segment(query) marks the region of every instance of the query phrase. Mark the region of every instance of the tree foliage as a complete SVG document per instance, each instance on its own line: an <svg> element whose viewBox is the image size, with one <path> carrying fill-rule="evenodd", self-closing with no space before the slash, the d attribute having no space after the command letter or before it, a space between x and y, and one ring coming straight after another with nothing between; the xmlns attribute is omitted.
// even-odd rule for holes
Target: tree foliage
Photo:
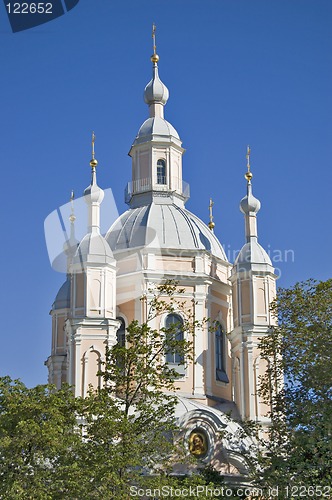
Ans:
<svg viewBox="0 0 332 500"><path fill-rule="evenodd" d="M105 361L99 375L103 380L103 385L97 392L91 388L86 398L74 398L72 389L66 386L57 392L53 386L39 386L28 390L21 381L12 381L8 376L0 380L0 498L17 499L123 499L130 498L130 488L134 486L138 488L185 487L210 484L212 471L180 479L172 474L174 464L181 462L191 464L191 460L179 436L175 415L177 399L175 395L175 382L179 375L177 367L166 362L165 352L178 353L179 364L186 364L192 357L192 340L195 329L200 326L183 300L178 300L183 292L175 282L169 281L152 290L145 299L148 313L145 323L134 321L127 327L125 345L118 343L106 349ZM159 328L159 321L154 321L162 315L177 312L183 319L184 337L177 335L179 325Z"/></svg>
<svg viewBox="0 0 332 500"><path fill-rule="evenodd" d="M278 326L271 328L271 333L261 341L262 356L268 360L269 366L267 373L262 379L260 393L266 402L271 402L271 426L268 433L269 438L258 469L258 474L265 485L278 485L282 487L292 484L323 487L331 485L332 475L332 279L325 282L318 282L311 280L297 284L291 288L279 290L277 298L272 307L278 317Z"/></svg>
<svg viewBox="0 0 332 500"><path fill-rule="evenodd" d="M184 291L178 288L174 282L166 282L149 293L147 321L141 324L135 320L127 327L125 346L118 343L110 348L106 348L106 360L100 374L104 380L103 388L96 393L92 391L85 400L83 413L87 425L85 439L89 444L90 452L84 461L88 470L94 471L90 495L104 495L114 492L114 498L125 497L131 484L141 485L147 482L159 484L172 470L172 463L184 456L181 446L176 446L175 436L177 431L174 411L177 402L174 383L178 377L178 366L168 366L165 355L166 351L179 353L181 360L179 364L185 364L191 356L192 341L184 339L178 339L176 335L177 324L170 327L154 328L150 326L162 314L182 311L183 328L188 336L193 335L195 324L191 311L187 309L184 302L175 298Z"/></svg>
<svg viewBox="0 0 332 500"><path fill-rule="evenodd" d="M80 472L77 457L82 446L82 441L80 435L77 431L78 427L76 417L77 403L70 388L65 386L57 392L53 386L39 385L35 388L29 389L21 382L17 380L13 381L8 377L1 377L0 382L0 498L13 499L48 499L65 498L76 490L80 480Z"/></svg>

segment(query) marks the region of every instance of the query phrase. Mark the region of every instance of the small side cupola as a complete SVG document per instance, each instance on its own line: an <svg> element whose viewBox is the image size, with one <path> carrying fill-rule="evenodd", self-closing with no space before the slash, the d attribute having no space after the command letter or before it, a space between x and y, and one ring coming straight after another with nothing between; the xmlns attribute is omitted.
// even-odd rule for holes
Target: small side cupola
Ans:
<svg viewBox="0 0 332 500"><path fill-rule="evenodd" d="M104 196L103 190L98 186L96 176L96 168L98 163L95 157L94 148L95 136L93 132L92 137L92 158L90 162L90 166L92 170L92 175L91 184L84 190L84 195L88 210L88 218L87 233L80 242L73 260L73 264L71 268L74 283L72 293L72 316L97 317L102 317L107 318L114 317L115 311L116 269L116 265L111 248L104 237L100 232L100 205Z"/></svg>
<svg viewBox="0 0 332 500"><path fill-rule="evenodd" d="M96 169L98 162L95 158L95 149L94 151L95 136L93 132L92 137L92 158L90 162L91 170L91 183L84 191L84 195L85 201L88 206L88 232L95 232L100 233L100 206L102 202L104 197L104 193L102 189L97 185L96 174Z"/></svg>
<svg viewBox="0 0 332 500"><path fill-rule="evenodd" d="M244 178L247 180L247 195L240 201L240 209L245 217L245 232L246 242L235 260L234 267L241 267L241 269L251 269L251 266L256 264L263 265L273 273L272 263L268 254L258 242L257 221L257 214L260 209L261 205L260 201L252 195L252 183L251 183L253 175L251 171L250 160L250 155L251 151L248 145L246 158L247 160L247 171Z"/></svg>
<svg viewBox="0 0 332 500"><path fill-rule="evenodd" d="M251 151L249 145L247 148L247 153L246 157L247 161L247 171L245 175L245 179L247 180L247 195L241 200L240 204L240 208L241 212L245 215L246 227L246 239L248 243L251 238L257 238L257 222L256 215L260 209L261 205L259 200L253 196L252 191L252 185L251 181L253 176L250 165L250 155Z"/></svg>
<svg viewBox="0 0 332 500"><path fill-rule="evenodd" d="M84 190L84 196L88 209L88 222L87 233L81 241L77 249L74 259L74 265L76 264L85 266L85 264L93 262L103 264L114 260L112 252L104 237L100 233L100 206L104 197L104 191L97 185L96 170L98 162L95 158L95 152L94 150L95 136L93 132L92 137L92 158L90 162L90 166L92 171L91 184Z"/></svg>
<svg viewBox="0 0 332 500"><path fill-rule="evenodd" d="M234 263L231 273L230 280L232 284L233 310L233 329L229 334L233 355L235 400L242 419L255 420L267 425L269 421L267 415L269 409L259 397L257 389L260 383L260 375L267 369L265 360L260 357L259 341L269 332L271 325L275 324L275 318L270 308L271 303L276 295L276 276L269 255L258 242L257 223L257 214L261 206L260 201L252 195L252 176L250 161L250 146L247 150L247 170L245 177L247 184L247 193L240 203L240 210L244 214L246 242L240 251Z"/></svg>

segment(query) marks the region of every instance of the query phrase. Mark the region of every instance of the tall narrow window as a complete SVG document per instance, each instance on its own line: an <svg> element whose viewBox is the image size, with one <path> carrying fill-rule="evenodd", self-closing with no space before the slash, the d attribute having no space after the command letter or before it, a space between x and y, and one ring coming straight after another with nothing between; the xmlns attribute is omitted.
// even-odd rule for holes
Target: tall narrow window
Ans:
<svg viewBox="0 0 332 500"><path fill-rule="evenodd" d="M161 159L160 158L157 162L157 184L166 184L166 164L165 160Z"/></svg>
<svg viewBox="0 0 332 500"><path fill-rule="evenodd" d="M117 320L120 321L120 326L117 331L117 341L120 346L123 347L125 346L125 323L123 319L124 318L118 317Z"/></svg>
<svg viewBox="0 0 332 500"><path fill-rule="evenodd" d="M120 348L125 347L125 323L123 319L124 318L118 317L117 320L120 321L120 325L118 329L116 334L117 338L117 344ZM123 351L118 351L116 354L116 363L117 367L121 369L122 373L124 369L124 359L125 359Z"/></svg>
<svg viewBox="0 0 332 500"><path fill-rule="evenodd" d="M184 339L183 326L183 319L179 315L175 314L169 314L166 318L165 325L166 329L171 330L165 334L171 336L174 340L178 341L182 341ZM184 362L184 358L182 354L175 349L170 346L166 350L166 362L172 364L180 364Z"/></svg>
<svg viewBox="0 0 332 500"><path fill-rule="evenodd" d="M227 382L229 381L226 373L225 364L225 337L224 332L220 323L217 323L215 333L215 357L216 375L216 379L220 381Z"/></svg>

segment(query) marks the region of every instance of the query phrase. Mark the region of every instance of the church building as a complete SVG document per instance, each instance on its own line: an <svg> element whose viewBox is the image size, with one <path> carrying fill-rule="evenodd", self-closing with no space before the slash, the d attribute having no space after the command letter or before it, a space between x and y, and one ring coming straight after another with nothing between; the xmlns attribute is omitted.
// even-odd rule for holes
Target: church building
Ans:
<svg viewBox="0 0 332 500"><path fill-rule="evenodd" d="M267 409L257 395L259 376L266 368L257 346L274 322L268 307L276 293L276 276L269 256L258 242L257 217L261 204L253 194L249 147L244 188L245 194L240 203L240 210L244 215L245 237L244 244L234 263L228 261L222 245L215 234L212 213L208 225L186 209L190 188L182 179L184 149L178 132L163 116L169 93L159 76L158 67L159 58L154 47L152 62L152 80L145 86L144 99L148 108L148 117L140 127L129 152L132 162L132 177L127 186L124 197L129 209L116 220L104 235L100 230L100 208L104 194L97 182L97 161L93 152L91 163L92 179L84 194L88 210L88 230L82 241L76 241L74 233L75 215L71 216L71 232L64 249L67 259L67 279L58 292L52 307L52 351L46 362L49 373L49 382L59 387L63 381L73 385L77 396L86 396L89 384L98 387L101 383L96 374L104 358L105 342L110 346L124 341L126 327L134 318L142 323L147 320L147 308L152 289L168 279L175 279L185 291L180 298L198 321L208 318L217 325L213 333L206 325L195 333L193 361L182 367L174 355L165 354L168 362L179 370L177 416L188 444L200 441L197 454L206 463L211 463L226 475L242 475L246 473L246 463L241 453L251 444L238 439L241 420L253 420L268 425ZM184 321L182 311L154 318L153 329ZM219 431L226 431L222 439Z"/></svg>

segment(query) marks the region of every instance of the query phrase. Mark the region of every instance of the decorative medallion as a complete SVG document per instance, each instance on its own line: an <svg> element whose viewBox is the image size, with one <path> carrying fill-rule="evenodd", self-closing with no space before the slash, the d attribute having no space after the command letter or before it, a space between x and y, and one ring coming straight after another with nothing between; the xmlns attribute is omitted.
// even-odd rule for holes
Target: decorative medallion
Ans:
<svg viewBox="0 0 332 500"><path fill-rule="evenodd" d="M203 457L207 454L208 450L208 439L206 434L203 430L199 429L195 429L197 430L192 431L189 437L189 450L192 455L198 458L202 458Z"/></svg>

